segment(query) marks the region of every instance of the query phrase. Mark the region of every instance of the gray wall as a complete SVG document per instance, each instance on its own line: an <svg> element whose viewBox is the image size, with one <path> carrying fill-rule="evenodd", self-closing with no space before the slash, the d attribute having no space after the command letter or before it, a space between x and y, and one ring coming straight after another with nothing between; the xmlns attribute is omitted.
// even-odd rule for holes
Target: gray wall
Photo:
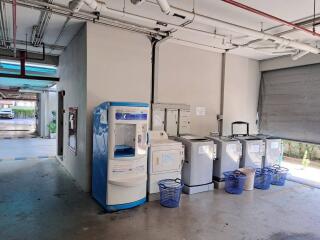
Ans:
<svg viewBox="0 0 320 240"><path fill-rule="evenodd" d="M250 123L250 133L254 134L258 133L256 122L256 120L260 81L259 62L255 60L250 59L230 54L226 54L225 78L224 95L224 120L223 135L231 135L231 123L235 121L245 121Z"/></svg>
<svg viewBox="0 0 320 240"><path fill-rule="evenodd" d="M91 161L87 157L87 133L86 129L87 119L87 98L86 94L87 80L86 34L86 27L84 25L68 46L60 57L60 62L59 66L60 70L60 81L58 85L58 90L65 90L64 107L65 111L64 118L64 142L63 159L62 163L74 178L84 191L90 191L90 170ZM68 123L69 107L78 107L78 140L77 147L78 149L76 155L68 146Z"/></svg>
<svg viewBox="0 0 320 240"><path fill-rule="evenodd" d="M216 117L220 110L220 94L221 72L222 58L221 54L203 50L196 48L179 45L175 43L167 42L160 46L159 51L157 84L156 101L163 103L181 103L190 104L192 113L191 124L192 133L202 135L206 135L212 131L217 131L218 127ZM196 107L203 107L207 110L205 116L198 116L196 113Z"/></svg>

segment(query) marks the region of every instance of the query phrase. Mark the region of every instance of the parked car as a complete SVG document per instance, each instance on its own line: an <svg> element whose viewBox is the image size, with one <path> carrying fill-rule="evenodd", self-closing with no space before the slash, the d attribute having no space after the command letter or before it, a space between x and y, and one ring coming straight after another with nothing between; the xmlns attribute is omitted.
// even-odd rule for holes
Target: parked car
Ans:
<svg viewBox="0 0 320 240"><path fill-rule="evenodd" d="M14 111L10 108L4 108L6 109L1 109L0 112L0 118L6 118L13 119L14 117Z"/></svg>

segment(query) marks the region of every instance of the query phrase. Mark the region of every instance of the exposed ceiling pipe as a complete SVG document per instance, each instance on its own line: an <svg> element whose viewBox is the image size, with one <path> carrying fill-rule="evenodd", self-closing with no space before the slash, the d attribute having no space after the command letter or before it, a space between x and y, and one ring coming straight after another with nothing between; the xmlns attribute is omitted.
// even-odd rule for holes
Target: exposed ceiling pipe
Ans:
<svg viewBox="0 0 320 240"><path fill-rule="evenodd" d="M234 24L224 21L199 14L195 14L192 12L177 8L171 6L171 10L170 15L177 16L186 20L192 20L195 22L206 25L218 27L249 36L254 37L259 39L270 40L281 45L294 48L299 50L306 51L316 54L320 54L320 49L311 46L307 44L302 43L284 38L275 36L245 27ZM151 4L157 4L149 0L145 1Z"/></svg>
<svg viewBox="0 0 320 240"><path fill-rule="evenodd" d="M14 57L16 57L17 50L16 45L16 39L17 41L16 37L17 27L16 18L17 20L16 16L16 12L17 4L16 0L13 0L12 3L12 9L13 25L13 45Z"/></svg>
<svg viewBox="0 0 320 240"><path fill-rule="evenodd" d="M97 20L97 15L93 13L85 11L77 12L79 13L72 12L69 8L64 5L58 4L52 4L38 0L17 0L18 5L24 7L41 11L49 11L60 16L69 17L74 19L92 22L94 20L95 23L108 26L115 27L127 30L141 33L154 36L160 36L164 37L167 36L167 33L163 31L158 29L154 29L153 27L148 27L144 25L127 21L123 21L116 18L112 18L108 16L101 16ZM0 0L6 2L12 4L12 0ZM152 21L155 23L157 21Z"/></svg>
<svg viewBox="0 0 320 240"><path fill-rule="evenodd" d="M36 47L40 46L43 40L44 35L48 25L51 18L52 12L42 11L39 21L37 25L33 26L31 37L31 41L32 45ZM49 0L46 2L50 3L53 3L53 0Z"/></svg>
<svg viewBox="0 0 320 240"><path fill-rule="evenodd" d="M171 10L171 8L167 0L157 0L157 2L161 9L163 13L167 14L168 15L170 14Z"/></svg>
<svg viewBox="0 0 320 240"><path fill-rule="evenodd" d="M285 20L269 14L265 12L259 10L233 0L222 0L222 1L232 5L248 11L256 14L267 18L278 22L298 30L300 30L309 34L311 34L315 36L320 37L320 34L314 31L308 29L304 27Z"/></svg>
<svg viewBox="0 0 320 240"><path fill-rule="evenodd" d="M303 51L299 51L299 52L291 56L292 60L296 61L297 60L308 54L310 52Z"/></svg>
<svg viewBox="0 0 320 240"><path fill-rule="evenodd" d="M90 8L94 10L96 10L98 6L98 4L96 0L73 0L69 2L69 7L72 11L77 12L81 9L84 4L85 4Z"/></svg>
<svg viewBox="0 0 320 240"><path fill-rule="evenodd" d="M2 46L7 47L8 43L7 25L6 12L5 7L5 3L0 2L0 26L1 36Z"/></svg>

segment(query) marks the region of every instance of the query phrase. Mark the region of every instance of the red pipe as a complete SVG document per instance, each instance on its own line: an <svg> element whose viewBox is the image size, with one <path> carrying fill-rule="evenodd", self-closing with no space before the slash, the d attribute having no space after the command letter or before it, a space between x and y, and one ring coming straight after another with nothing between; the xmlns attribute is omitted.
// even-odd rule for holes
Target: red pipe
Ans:
<svg viewBox="0 0 320 240"><path fill-rule="evenodd" d="M320 37L320 34L303 27L279 18L277 17L261 11L251 7L235 1L233 0L222 0L222 1L238 7L246 10L250 12L255 13L259 15L281 23L294 28L298 30L300 30L313 35L313 36L317 36Z"/></svg>
<svg viewBox="0 0 320 240"><path fill-rule="evenodd" d="M14 57L16 57L16 33L17 29L16 18L16 12L17 4L16 0L13 0L12 3L12 7L13 23L13 39L14 53Z"/></svg>

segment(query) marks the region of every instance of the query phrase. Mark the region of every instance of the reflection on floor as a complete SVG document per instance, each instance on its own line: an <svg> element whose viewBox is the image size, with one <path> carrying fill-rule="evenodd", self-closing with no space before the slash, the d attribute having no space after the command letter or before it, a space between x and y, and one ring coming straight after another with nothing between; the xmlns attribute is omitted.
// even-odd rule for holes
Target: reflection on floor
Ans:
<svg viewBox="0 0 320 240"><path fill-rule="evenodd" d="M33 117L29 119L0 119L0 138L22 138L33 137L35 136L36 126L36 121Z"/></svg>
<svg viewBox="0 0 320 240"><path fill-rule="evenodd" d="M31 139L0 139L0 160L15 159L27 158L55 156L56 154L56 139L29 138Z"/></svg>
<svg viewBox="0 0 320 240"><path fill-rule="evenodd" d="M298 159L286 157L285 158L281 165L289 169L289 174L288 178L294 181L320 188L320 165L318 161L314 162L312 161L308 167L303 167L301 159Z"/></svg>
<svg viewBox="0 0 320 240"><path fill-rule="evenodd" d="M0 239L21 240L55 240L59 239L82 240L192 240L285 240L315 240L320 239L319 225L320 221L320 211L314 211L319 208L320 190L295 183L290 182L284 187L273 187L268 191L257 190L245 193L239 196L226 194L223 190L197 194L191 196L183 195L180 209L167 209L160 206L158 202L151 202L137 208L111 214L103 214L102 209L91 199L89 194L84 193L77 188L72 180L56 160L45 159L40 161L33 160L21 161L8 161L0 162Z"/></svg>

